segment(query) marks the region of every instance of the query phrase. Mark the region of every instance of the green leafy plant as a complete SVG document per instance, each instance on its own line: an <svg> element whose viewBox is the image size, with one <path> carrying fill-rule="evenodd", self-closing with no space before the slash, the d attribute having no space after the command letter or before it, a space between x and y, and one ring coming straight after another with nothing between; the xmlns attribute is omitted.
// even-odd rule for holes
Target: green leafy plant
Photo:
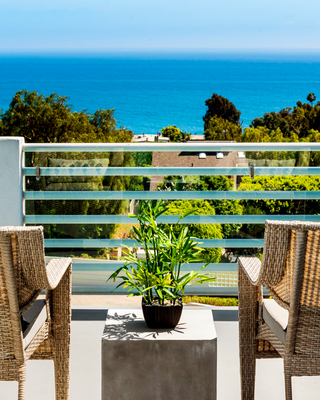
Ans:
<svg viewBox="0 0 320 400"><path fill-rule="evenodd" d="M181 297L185 290L186 285L192 282L200 283L212 281L215 279L202 274L201 271L208 265L211 260L207 263L197 272L192 271L185 274L181 275L181 268L183 263L204 262L203 258L200 257L203 249L198 247L199 243L189 236L187 226L181 226L177 233L170 224L165 230L163 225L157 223L157 218L166 213L168 209L168 203L164 203L160 200L153 208L151 201L141 201L138 210L138 214L129 216L137 218L140 224L139 228L133 227L134 233L133 237L140 245L144 249L145 255L145 259L140 259L137 254L137 250L136 245L132 251L128 246L124 256L125 264L111 275L109 280L119 278L123 280L117 287L122 286L130 291L136 290L128 296L142 295L146 303L150 305L155 304L163 305L169 303L174 304ZM191 209L179 217L179 221L189 215L193 213L196 209ZM124 272L124 276L119 274Z"/></svg>

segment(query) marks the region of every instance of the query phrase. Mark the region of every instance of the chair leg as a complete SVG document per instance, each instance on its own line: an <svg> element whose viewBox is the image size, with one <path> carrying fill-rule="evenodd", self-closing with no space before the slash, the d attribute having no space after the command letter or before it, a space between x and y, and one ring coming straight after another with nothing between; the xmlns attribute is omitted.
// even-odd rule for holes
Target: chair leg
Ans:
<svg viewBox="0 0 320 400"><path fill-rule="evenodd" d="M257 287L253 287L241 267L239 265L238 272L239 306L239 325L240 365L241 387L241 400L254 400L255 384L256 358L256 329Z"/></svg>
<svg viewBox="0 0 320 400"><path fill-rule="evenodd" d="M59 284L55 289L51 291L52 317L52 322L54 346L54 362L55 378L56 400L69 400L69 387L70 373L69 369L70 349L70 333L71 311L71 267L69 267Z"/></svg>
<svg viewBox="0 0 320 400"><path fill-rule="evenodd" d="M19 373L18 388L18 400L25 400L25 391L26 373L26 365L23 365L20 369Z"/></svg>
<svg viewBox="0 0 320 400"><path fill-rule="evenodd" d="M69 382L70 378L69 367L69 349L67 343L64 343L60 340L55 343L55 355L54 362L55 378L55 382L56 400L69 400Z"/></svg>
<svg viewBox="0 0 320 400"><path fill-rule="evenodd" d="M246 349L242 349L242 354L240 360L240 365L241 387L241 400L253 400L255 391L255 367L256 365L255 356L252 351L248 348Z"/></svg>
<svg viewBox="0 0 320 400"><path fill-rule="evenodd" d="M291 375L285 373L285 390L286 400L292 400L292 384Z"/></svg>

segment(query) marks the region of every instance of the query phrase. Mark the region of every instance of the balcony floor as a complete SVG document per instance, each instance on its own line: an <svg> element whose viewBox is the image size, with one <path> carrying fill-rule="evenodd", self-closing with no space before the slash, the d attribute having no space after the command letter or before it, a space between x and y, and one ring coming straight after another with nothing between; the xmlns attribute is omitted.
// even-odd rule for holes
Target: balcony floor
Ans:
<svg viewBox="0 0 320 400"><path fill-rule="evenodd" d="M101 376L100 372L101 360L100 355L101 337L108 308L128 308L127 300L122 296L113 296L107 306L92 305L99 300L93 296L88 296L86 303L91 305L73 305L71 348L71 365L70 400L88 399L101 400ZM230 307L186 306L196 312L204 309L213 308L218 341L218 400L235 400L240 399L240 387L239 368L237 308ZM256 385L256 400L284 399L284 387L283 366L281 358L273 360L258 360L257 364ZM54 386L53 365L52 361L29 361L27 365L26 400L54 400ZM293 378L293 386L294 400L319 400L320 377L304 377L302 378ZM17 400L17 382L0 382L0 400ZM79 302L79 296L73 303ZM264 379L265 375L269 377L268 381ZM139 306L131 306L133 310Z"/></svg>

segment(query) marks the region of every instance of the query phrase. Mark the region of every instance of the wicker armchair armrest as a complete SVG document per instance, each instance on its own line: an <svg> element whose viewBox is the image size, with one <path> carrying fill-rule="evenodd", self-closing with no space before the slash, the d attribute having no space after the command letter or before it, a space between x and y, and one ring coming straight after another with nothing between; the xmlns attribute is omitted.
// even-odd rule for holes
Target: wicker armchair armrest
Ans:
<svg viewBox="0 0 320 400"><path fill-rule="evenodd" d="M53 259L47 264L46 269L46 278L47 282L46 289L52 290L55 289L61 280L69 266L73 263L71 258L62 258L60 259Z"/></svg>
<svg viewBox="0 0 320 400"><path fill-rule="evenodd" d="M238 265L242 267L242 268L252 285L260 285L261 283L259 277L260 277L261 267L261 262L258 258L250 257L239 257L238 260Z"/></svg>

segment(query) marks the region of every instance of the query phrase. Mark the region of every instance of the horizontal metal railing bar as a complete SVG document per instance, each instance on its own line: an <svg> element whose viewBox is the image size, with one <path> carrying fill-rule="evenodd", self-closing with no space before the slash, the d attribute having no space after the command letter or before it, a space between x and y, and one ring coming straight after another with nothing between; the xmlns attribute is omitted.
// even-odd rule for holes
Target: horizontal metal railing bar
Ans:
<svg viewBox="0 0 320 400"><path fill-rule="evenodd" d="M208 176L215 175L250 175L251 171L250 167L220 167L216 168L206 167L191 167L189 168L175 167L100 167L41 167L40 172L41 176L146 176L183 175L183 176L194 175ZM27 167L23 168L24 176L36 176L36 167ZM320 168L313 168L318 171L317 174L320 174ZM290 175L290 172L285 173ZM255 171L258 176L259 173Z"/></svg>
<svg viewBox="0 0 320 400"><path fill-rule="evenodd" d="M130 247L142 247L139 243L132 239L45 239L44 242L46 248L113 248L129 246ZM201 243L198 247L209 248L221 248L219 247L228 248L262 248L264 244L264 239L196 239Z"/></svg>
<svg viewBox="0 0 320 400"><path fill-rule="evenodd" d="M266 220L309 221L320 222L320 215L192 215L183 219L178 223L183 224L208 224L213 223L228 224L239 223L246 224L250 223L260 224L264 224ZM134 224L138 223L138 219L129 217L125 215L24 215L24 223L29 224L120 224ZM168 215L166 216L162 216L157 219L157 223L165 223L176 224L179 220L179 216L175 215Z"/></svg>
<svg viewBox="0 0 320 400"><path fill-rule="evenodd" d="M189 286L185 288L185 295L206 295L213 296L211 295L224 296L238 296L238 287L204 287L200 285L196 287ZM72 294L79 293L93 293L98 294L96 293L111 294L128 294L127 290L120 287L115 290L114 291L114 287L104 286L92 286L86 285L88 286L72 286Z"/></svg>
<svg viewBox="0 0 320 400"><path fill-rule="evenodd" d="M87 144L79 143L67 144L63 143L53 144L24 144L23 148L25 152L123 152L121 151L131 152L140 151L138 152L165 151L200 151L204 152L213 151L320 151L320 143L233 143L212 142L194 143L190 142L188 143L142 143L93 143Z"/></svg>
<svg viewBox="0 0 320 400"><path fill-rule="evenodd" d="M320 191L148 191L87 191L40 191L38 192L28 191L23 193L25 200L120 200L143 199L161 199L165 200L192 199L201 199L210 200L214 199L233 200L239 199L264 200L270 199L275 200L311 200L320 199Z"/></svg>
<svg viewBox="0 0 320 400"><path fill-rule="evenodd" d="M251 168L249 167L191 167L187 168L181 167L109 167L40 167L40 176L150 176L164 176L169 175L188 176L235 175L240 176L251 175ZM255 167L254 172L255 176L284 175L320 175L320 167ZM36 167L27 167L22 169L25 176L36 176Z"/></svg>
<svg viewBox="0 0 320 400"><path fill-rule="evenodd" d="M104 271L108 271L113 272L119 268L125 264L123 263L106 261L105 263L73 263L72 268L73 272L80 271L97 271L95 272ZM237 263L211 263L205 268L204 272L233 272L237 271ZM206 264L200 263L192 263L190 264L183 264L181 267L181 271L185 271L198 270Z"/></svg>

